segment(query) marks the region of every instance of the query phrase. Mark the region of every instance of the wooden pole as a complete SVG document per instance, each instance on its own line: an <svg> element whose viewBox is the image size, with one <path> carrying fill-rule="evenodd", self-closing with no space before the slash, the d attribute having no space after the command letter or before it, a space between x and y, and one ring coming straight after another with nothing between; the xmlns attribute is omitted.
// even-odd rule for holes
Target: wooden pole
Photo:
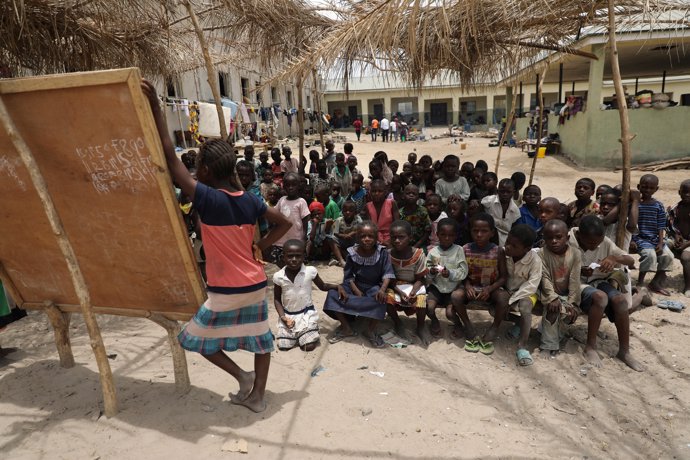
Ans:
<svg viewBox="0 0 690 460"><path fill-rule="evenodd" d="M312 68L312 75L314 86L314 95L313 95L315 107L318 115L317 120L318 118L319 133L321 149L322 157L325 152L325 149L323 135L323 114L321 108L321 104L318 85L318 76L316 68Z"/></svg>
<svg viewBox="0 0 690 460"><path fill-rule="evenodd" d="M227 139L228 135L227 128L221 102L221 98L217 73L214 67L205 38L197 17L189 0L183 0L193 25L202 50L207 73L207 80L211 88L217 111L219 120L221 139Z"/></svg>
<svg viewBox="0 0 690 460"><path fill-rule="evenodd" d="M111 369L108 360L99 327L91 307L90 294L76 255L67 235L47 187L46 183L28 146L13 123L4 101L0 97L0 118L9 138L17 151L31 178L32 183L40 198L45 212L69 270L75 292L79 300L81 309L90 339L90 343L94 353L98 367L104 400L104 412L107 417L111 417L118 413L118 406Z"/></svg>
<svg viewBox="0 0 690 460"><path fill-rule="evenodd" d="M545 112L543 94L543 85L546 73L548 69L548 63L543 70L537 86L537 91L539 107L540 108L539 115L538 130L536 148L535 154L533 158L528 185L532 185L534 175L536 167L537 159L541 145L541 142L544 116Z"/></svg>
<svg viewBox="0 0 690 460"><path fill-rule="evenodd" d="M614 0L608 0L609 30L609 48L613 78L620 120L621 132L621 137L619 140L622 145L622 192L617 231L616 238L616 244L622 249L627 252L629 248L623 248L629 211L629 203L631 176L631 141L635 136L630 134L630 128L627 103L624 92L620 70L616 38L616 26L614 6Z"/></svg>
<svg viewBox="0 0 690 460"><path fill-rule="evenodd" d="M563 89L563 63L559 63L559 82L558 97L558 101L560 105L563 101L562 91Z"/></svg>
<svg viewBox="0 0 690 460"><path fill-rule="evenodd" d="M177 107L178 118L179 124L181 131L181 135L183 142L183 144L186 151L188 147L188 146L186 142L186 139L184 127L182 121L181 113L181 109ZM175 104L177 104L176 101Z"/></svg>
<svg viewBox="0 0 690 460"><path fill-rule="evenodd" d="M69 326L71 317L71 313L65 313L60 311L52 302L48 301L46 304L45 311L49 319L54 330L55 340L61 367L66 368L71 368L75 364L70 342L69 331Z"/></svg>
<svg viewBox="0 0 690 460"><path fill-rule="evenodd" d="M304 151L304 121L303 98L303 75L300 74L297 78L297 95L298 107L297 118L299 133L298 132L299 146L299 165L303 164L305 160Z"/></svg>
<svg viewBox="0 0 690 460"><path fill-rule="evenodd" d="M161 314L153 313L149 316L149 319L162 327L166 330L173 360L173 366L176 390L180 394L184 394L188 393L191 387L185 353L181 347L177 338L181 329L178 322L167 318Z"/></svg>
<svg viewBox="0 0 690 460"><path fill-rule="evenodd" d="M517 87L513 86L513 92L512 105L511 110L507 119L506 127L500 140L499 149L497 155L495 166L495 174L498 175L502 148L505 141L507 132L512 129L512 125L516 109L516 105L517 95L516 88Z"/></svg>

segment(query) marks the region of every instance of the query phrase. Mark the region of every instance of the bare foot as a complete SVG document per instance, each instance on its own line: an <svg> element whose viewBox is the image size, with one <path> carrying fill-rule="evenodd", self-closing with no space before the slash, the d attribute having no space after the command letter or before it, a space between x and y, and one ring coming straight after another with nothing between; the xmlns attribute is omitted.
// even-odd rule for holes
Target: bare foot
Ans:
<svg viewBox="0 0 690 460"><path fill-rule="evenodd" d="M617 355L618 360L619 359L632 369L639 372L643 372L644 368L638 361L633 358L629 351L625 352L619 351Z"/></svg>
<svg viewBox="0 0 690 460"><path fill-rule="evenodd" d="M410 338L406 329L403 324L398 324L395 328L396 333L401 339L409 341L411 339Z"/></svg>
<svg viewBox="0 0 690 460"><path fill-rule="evenodd" d="M602 363L596 350L597 349L586 347L584 353L585 358L593 367L600 368L602 367Z"/></svg>
<svg viewBox="0 0 690 460"><path fill-rule="evenodd" d="M464 333L463 328L459 325L454 325L450 333L450 339L455 340L463 337Z"/></svg>
<svg viewBox="0 0 690 460"><path fill-rule="evenodd" d="M555 359L560 353L560 350L550 350L550 354L549 354L551 359Z"/></svg>
<svg viewBox="0 0 690 460"><path fill-rule="evenodd" d="M483 342L487 343L488 342L492 342L497 337L498 331L495 327L490 327L486 332L482 338Z"/></svg>
<svg viewBox="0 0 690 460"><path fill-rule="evenodd" d="M438 319L432 317L431 321L430 332L433 337L440 337L442 333L441 327L440 323Z"/></svg>
<svg viewBox="0 0 690 460"><path fill-rule="evenodd" d="M431 343L432 339L429 333L426 329L426 328L422 326L422 327L417 329L417 334L421 341L423 346L425 347L429 345Z"/></svg>
<svg viewBox="0 0 690 460"><path fill-rule="evenodd" d="M239 399L235 396L231 396L231 403L236 405L240 405L246 407L256 413L262 412L266 410L267 405L264 399L258 397L251 393L250 396L244 399Z"/></svg>
<svg viewBox="0 0 690 460"><path fill-rule="evenodd" d="M238 392L234 394L229 394L232 401L234 398L238 400L245 400L250 394L254 384L255 374L254 370L249 372L244 372L244 374L239 380L240 388Z"/></svg>

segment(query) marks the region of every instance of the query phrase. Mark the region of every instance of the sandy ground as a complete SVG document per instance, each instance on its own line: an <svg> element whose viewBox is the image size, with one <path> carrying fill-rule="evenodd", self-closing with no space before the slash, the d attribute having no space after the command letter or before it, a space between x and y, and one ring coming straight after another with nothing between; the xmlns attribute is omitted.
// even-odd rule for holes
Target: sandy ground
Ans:
<svg viewBox="0 0 690 460"><path fill-rule="evenodd" d="M172 364L164 330L147 320L105 316L99 318L108 354L117 354L111 362L122 412L110 419L99 415L102 402L97 370L81 317L75 315L71 328L76 365L73 369L60 369L50 327L44 314L34 312L0 334L0 344L22 349L0 363L0 457L13 459L212 458L302 459L341 458L623 458L690 458L689 315L650 307L631 316L631 350L648 369L643 374L632 371L614 358L618 345L613 325L603 320L599 343L604 368L590 369L581 357L587 321L578 320L558 359L537 359L532 368L517 367L514 342L499 338L494 356L464 353L461 341L450 341L448 333L425 349L415 344L406 348L374 350L358 339L329 346L324 337L336 327L335 321L322 317L322 345L309 355L298 350L274 353L267 392L268 410L257 415L228 402L227 392L238 390L235 382L196 354L187 354L193 389L185 396L175 394ZM487 147L488 139L466 139L467 150L445 139L403 144L357 143L354 149L364 167L375 151L382 149L403 162L409 150L439 158L450 152L472 161L483 158L493 166L497 149ZM576 178L587 175L599 183L617 184L620 174L601 170L581 171L562 159L549 157L538 162L535 183L548 195L571 201ZM521 169L528 174L531 161L516 148L504 150L499 178ZM660 172L661 190L657 197L668 205L676 200L678 184L689 172ZM248 455L223 450L224 444L239 439L248 441ZM321 277L336 283L342 279L341 269L319 266ZM487 312L472 312L480 330L490 325ZM245 368L252 366L252 355L242 352L232 355ZM680 289L680 266L677 261L670 287ZM529 346L538 347L538 333L533 331ZM315 303L321 306L325 295L315 291ZM326 368L317 377L309 375L318 365ZM382 332L392 327L388 320L380 325ZM278 321L271 307L271 323ZM269 279L276 267L268 266ZM633 173L634 184L641 174Z"/></svg>

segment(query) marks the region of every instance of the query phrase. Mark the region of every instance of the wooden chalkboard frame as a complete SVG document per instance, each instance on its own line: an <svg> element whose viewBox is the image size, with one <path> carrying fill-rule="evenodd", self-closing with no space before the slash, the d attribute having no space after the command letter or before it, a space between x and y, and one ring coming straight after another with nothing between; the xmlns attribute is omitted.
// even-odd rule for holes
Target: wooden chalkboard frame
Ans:
<svg viewBox="0 0 690 460"><path fill-rule="evenodd" d="M56 342L62 367L70 367L74 365L69 339L69 321L71 312L81 312L84 317L98 365L104 397L106 416L117 414L117 405L110 368L94 313L141 317L148 318L166 329L172 352L177 390L186 393L190 387L185 355L176 338L180 328L176 320L188 320L196 309L205 299L204 287L174 194L157 130L149 105L140 88L141 77L138 68L125 69L0 80L0 124L30 175L32 184L40 199L52 230L70 273L79 304L54 303L48 294L43 302L25 301L13 278L0 260L0 278L19 306L26 309L41 309L46 312L54 328ZM13 120L3 99L5 95L21 93L114 84L127 84L144 141L156 170L155 177L183 265L180 269L180 276L185 276L191 290L185 311L161 311L155 308L119 308L115 306L95 306L91 304L91 296L68 234L65 230L59 212L49 192L36 160Z"/></svg>

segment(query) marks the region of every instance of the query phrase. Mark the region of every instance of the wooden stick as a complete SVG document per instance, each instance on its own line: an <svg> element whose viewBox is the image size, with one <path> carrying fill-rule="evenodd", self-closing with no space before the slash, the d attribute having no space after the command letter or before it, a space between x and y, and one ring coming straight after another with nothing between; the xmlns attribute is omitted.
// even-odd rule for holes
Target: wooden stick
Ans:
<svg viewBox="0 0 690 460"><path fill-rule="evenodd" d="M79 300L81 309L90 339L90 343L96 358L104 400L104 412L107 417L111 417L118 413L118 407L111 369L106 354L99 326L92 310L89 291L74 250L70 242L47 187L47 185L29 148L14 124L4 102L0 96L0 119L11 141L28 171L34 186L41 200L45 212L70 272L74 289Z"/></svg>
<svg viewBox="0 0 690 460"><path fill-rule="evenodd" d="M219 86L218 75L214 67L204 35L203 31L199 24L198 19L189 0L183 0L198 39L202 50L207 73L207 80L211 88L219 118L220 130L221 139L227 139L228 135L224 114L221 102L221 98Z"/></svg>
<svg viewBox="0 0 690 460"><path fill-rule="evenodd" d="M319 124L319 134L320 140L322 157L325 152L325 149L323 135L323 114L321 108L321 103L319 94L318 83L318 75L315 66L312 70L312 75L314 86L314 95L313 93L314 103L317 114L321 114L317 117Z"/></svg>
<svg viewBox="0 0 690 460"><path fill-rule="evenodd" d="M303 99L303 75L300 74L297 78L297 93L298 109L297 118L299 131L298 135L299 143L299 165L303 164L306 160L304 154L304 122Z"/></svg>
<svg viewBox="0 0 690 460"><path fill-rule="evenodd" d="M620 118L621 136L619 140L622 145L622 191L616 236L616 244L622 249L627 252L629 248L623 248L623 244L625 240L627 223L629 211L629 204L631 173L631 141L634 137L630 132L630 128L627 103L622 82L619 64L616 36L616 26L614 6L614 0L608 0L609 28L609 46L614 85Z"/></svg>
<svg viewBox="0 0 690 460"><path fill-rule="evenodd" d="M170 319L160 314L154 313L148 318L166 330L173 360L176 391L180 394L185 394L189 392L191 387L185 353L181 347L177 338L181 328L178 322Z"/></svg>
<svg viewBox="0 0 690 460"><path fill-rule="evenodd" d="M517 87L513 86L513 94L511 111L507 119L506 127L500 140L499 149L497 155L495 166L495 174L498 175L502 148L504 144L506 137L507 132L512 129L512 125L515 113L517 97L516 88Z"/></svg>
<svg viewBox="0 0 690 460"><path fill-rule="evenodd" d="M538 87L538 98L540 110L539 115L538 132L536 148L535 154L532 163L528 185L532 185L534 175L538 156L541 145L542 132L543 128L543 122L545 111L544 105L543 90L543 85L547 70L548 70L548 62L544 68L542 72Z"/></svg>
<svg viewBox="0 0 690 460"><path fill-rule="evenodd" d="M61 367L66 368L71 368L75 364L70 342L69 331L69 326L71 313L63 313L51 302L45 302L45 311L49 319L54 330L55 340L58 352Z"/></svg>

